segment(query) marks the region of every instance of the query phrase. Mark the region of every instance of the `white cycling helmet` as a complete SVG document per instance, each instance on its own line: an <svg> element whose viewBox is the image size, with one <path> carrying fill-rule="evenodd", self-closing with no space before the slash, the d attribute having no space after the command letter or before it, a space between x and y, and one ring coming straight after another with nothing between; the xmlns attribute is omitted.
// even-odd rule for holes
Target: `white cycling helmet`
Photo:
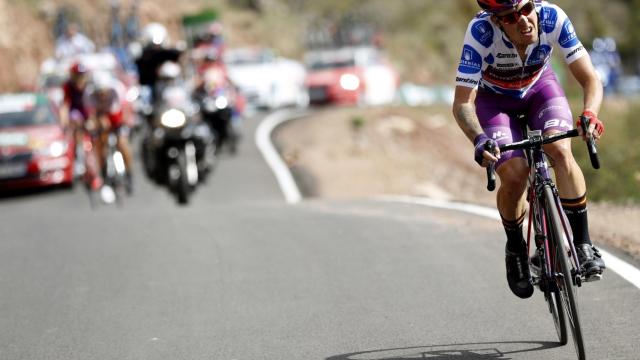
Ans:
<svg viewBox="0 0 640 360"><path fill-rule="evenodd" d="M159 23L150 23L143 28L142 33L142 37L143 43L148 45L152 44L157 45L166 45L168 38L168 32L165 26Z"/></svg>

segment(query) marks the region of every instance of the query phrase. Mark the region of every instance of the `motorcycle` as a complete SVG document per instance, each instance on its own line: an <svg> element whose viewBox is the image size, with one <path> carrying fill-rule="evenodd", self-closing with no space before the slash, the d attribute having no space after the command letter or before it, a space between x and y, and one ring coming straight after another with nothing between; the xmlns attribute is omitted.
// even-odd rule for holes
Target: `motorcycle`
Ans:
<svg viewBox="0 0 640 360"><path fill-rule="evenodd" d="M198 183L204 181L208 173L213 167L215 159L215 137L206 123L202 121L198 113L197 108L192 102L184 86L171 85L162 90L160 100L156 107L152 124L142 142L142 158L147 175L158 184L167 186L176 197L179 204L187 204L190 196Z"/></svg>

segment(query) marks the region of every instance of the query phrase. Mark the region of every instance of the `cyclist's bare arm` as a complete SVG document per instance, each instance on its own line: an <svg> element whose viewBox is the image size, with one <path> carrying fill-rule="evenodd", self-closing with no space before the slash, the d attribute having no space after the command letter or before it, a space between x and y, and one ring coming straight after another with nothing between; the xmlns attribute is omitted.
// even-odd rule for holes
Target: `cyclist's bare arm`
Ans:
<svg viewBox="0 0 640 360"><path fill-rule="evenodd" d="M476 114L475 101L477 91L476 89L462 86L456 86L453 107L453 114L457 123L470 141L473 142L477 136L484 133ZM487 151L485 151L484 156L488 161L497 161L498 159ZM499 148L495 150L499 155Z"/></svg>
<svg viewBox="0 0 640 360"><path fill-rule="evenodd" d="M59 111L59 115L60 121L62 125L64 128L68 128L70 124L69 116L70 106L65 102L63 102L60 106Z"/></svg>
<svg viewBox="0 0 640 360"><path fill-rule="evenodd" d="M569 69L573 75L580 84L583 89L584 97L584 106L583 111L590 111L597 115L600 109L603 97L603 87L601 81L597 75L590 59L588 56L584 56L569 65ZM593 125L589 128L589 132L593 132Z"/></svg>
<svg viewBox="0 0 640 360"><path fill-rule="evenodd" d="M455 94L453 106L453 114L459 126L470 141L472 141L483 132L476 115L474 102L476 97L477 90L469 87L457 86L455 89Z"/></svg>

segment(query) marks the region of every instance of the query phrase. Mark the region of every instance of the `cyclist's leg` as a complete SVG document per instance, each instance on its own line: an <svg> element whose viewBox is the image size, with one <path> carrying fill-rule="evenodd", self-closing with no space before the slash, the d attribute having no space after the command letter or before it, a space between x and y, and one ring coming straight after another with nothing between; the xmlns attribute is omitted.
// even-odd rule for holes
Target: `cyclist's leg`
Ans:
<svg viewBox="0 0 640 360"><path fill-rule="evenodd" d="M507 281L511 290L517 297L528 298L533 294L533 287L530 280L527 249L523 234L522 224L524 219L525 207L524 196L527 184L528 166L522 151L509 151L503 153L500 160L497 164L496 171L500 179L500 187L497 194L497 206L503 221L503 225L507 238L505 253ZM476 109L480 124L487 135L493 139L500 145L522 139L521 127L516 118L508 115L507 112L517 111L517 108L509 108L509 104L514 104L513 100L491 94L479 94L476 99Z"/></svg>
<svg viewBox="0 0 640 360"><path fill-rule="evenodd" d="M554 169L556 183L563 207L572 229L575 244L583 264L593 272L597 272L605 267L596 248L592 248L588 227L586 185L583 173L572 154L570 139L564 139L544 146L544 150L550 159ZM568 102L559 84L554 77L544 81L542 85L536 90L532 97L533 104L532 111L529 117L530 121L529 127L541 130L546 134L573 129L573 120Z"/></svg>
<svg viewBox="0 0 640 360"><path fill-rule="evenodd" d="M98 168L102 171L104 170L105 158L105 145L107 142L109 128L108 119L103 115L95 117L95 123L97 134L93 139L95 152L98 164Z"/></svg>
<svg viewBox="0 0 640 360"><path fill-rule="evenodd" d="M130 132L128 127L123 125L118 127L116 131L118 138L118 142L117 146L123 155L124 160L128 175L131 174L133 170L133 158L132 154L129 140L129 136Z"/></svg>
<svg viewBox="0 0 640 360"><path fill-rule="evenodd" d="M524 196L527 182L528 168L524 154L521 150L503 152L496 166L496 171L500 179L500 187L497 194L497 206L503 219L514 221L519 219L525 211ZM500 145L522 140L523 136L518 119L508 114L518 112L518 100L494 94L479 93L476 99L476 111L482 127L485 133Z"/></svg>

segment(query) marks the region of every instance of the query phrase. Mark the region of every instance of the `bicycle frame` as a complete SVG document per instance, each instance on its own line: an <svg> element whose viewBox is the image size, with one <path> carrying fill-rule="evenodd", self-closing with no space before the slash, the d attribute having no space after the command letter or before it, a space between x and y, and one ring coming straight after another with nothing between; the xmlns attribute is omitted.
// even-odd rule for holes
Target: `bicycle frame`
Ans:
<svg viewBox="0 0 640 360"><path fill-rule="evenodd" d="M528 200L530 205L527 241L527 249L530 250L531 239L533 230L536 248L543 263L538 264L540 273L534 279L534 285L539 285L543 291L553 317L561 345L567 344L566 324L570 328L573 335L574 345L580 360L585 358L585 350L580 321L576 294L574 287L580 287L585 277L577 256L568 219L562 208L557 188L551 177L547 160L543 150L543 145L567 138L575 137L581 135L577 129L567 131L543 136L541 130L525 132L528 137L522 141L499 146L500 151L521 149L525 151L530 171L528 181ZM596 170L600 166L594 139L590 135L587 139L587 146L592 165ZM495 189L494 166L489 166L487 170L487 190ZM590 119L583 116L581 120L582 134L588 134L587 125ZM495 143L486 141L485 150L494 153Z"/></svg>
<svg viewBox="0 0 640 360"><path fill-rule="evenodd" d="M551 276L556 273L552 267L553 254L550 249L555 249L549 242L547 218L544 206L545 198L545 188L550 188L553 195L554 205L561 216L561 225L565 236L564 241L566 250L570 253L575 276L581 277L582 272L574 245L572 232L569 224L561 205L556 187L551 177L547 160L542 149L542 135L540 131L528 131L528 138L538 145L526 150L525 151L530 167L528 200L530 205L528 230L527 233L527 249L530 250L531 238L531 231L533 227L537 248L543 247L545 254L544 274ZM580 281L576 284L574 276L574 285L581 286Z"/></svg>

